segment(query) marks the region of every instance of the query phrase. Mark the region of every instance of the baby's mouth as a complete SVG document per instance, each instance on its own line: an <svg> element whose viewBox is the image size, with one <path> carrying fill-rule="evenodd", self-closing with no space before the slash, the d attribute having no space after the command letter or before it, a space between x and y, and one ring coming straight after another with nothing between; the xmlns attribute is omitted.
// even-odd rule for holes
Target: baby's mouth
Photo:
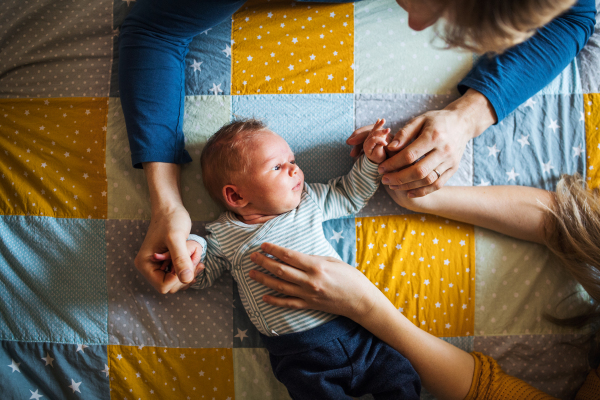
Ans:
<svg viewBox="0 0 600 400"><path fill-rule="evenodd" d="M302 182L300 182L302 181L298 182L298 184L292 188L292 191L296 191L300 189L301 185Z"/></svg>

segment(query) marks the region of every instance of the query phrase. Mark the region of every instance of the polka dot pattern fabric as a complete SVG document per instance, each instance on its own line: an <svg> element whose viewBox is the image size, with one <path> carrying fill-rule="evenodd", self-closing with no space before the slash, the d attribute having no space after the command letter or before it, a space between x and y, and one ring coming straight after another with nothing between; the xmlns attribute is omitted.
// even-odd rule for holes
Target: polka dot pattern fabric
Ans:
<svg viewBox="0 0 600 400"><path fill-rule="evenodd" d="M108 309L105 266L106 248L103 242L105 220L62 219L42 217L0 216L0 255L0 270L2 274L0 312L3 316L0 320L0 339L45 342L99 344L108 344L106 318ZM85 303L85 307L77 306Z"/></svg>
<svg viewBox="0 0 600 400"><path fill-rule="evenodd" d="M585 298L569 298L569 295L584 291L561 267L546 248L537 244L521 241L484 229L476 228L476 290L477 306L475 312L475 331L477 335L525 334L545 334L571 332L572 329L558 327L543 318L543 313L563 318L569 315L577 315L584 310L580 307L585 303Z"/></svg>
<svg viewBox="0 0 600 400"><path fill-rule="evenodd" d="M134 220L109 220L106 225L107 273L109 310L108 327L111 344L197 348L232 347L232 329L233 322L232 307L232 277L224 274L212 288L200 291L191 289L173 294L159 295L135 268L133 261L147 231L149 222ZM193 223L192 233L199 235L206 234L203 223Z"/></svg>
<svg viewBox="0 0 600 400"><path fill-rule="evenodd" d="M0 64L0 97L5 98L94 97L105 97L109 95L110 68L112 56L112 0L85 0L76 2L67 0L39 0L24 2L17 0L3 1L3 12L0 16L0 41L3 55Z"/></svg>
<svg viewBox="0 0 600 400"><path fill-rule="evenodd" d="M560 399L568 399L573 398L581 386L590 369L588 365L587 354L589 350L589 344L584 335L512 335L508 336L496 336L476 337L474 343L474 350L493 357L507 374L519 377L535 387L547 393ZM565 375L565 369L571 372Z"/></svg>

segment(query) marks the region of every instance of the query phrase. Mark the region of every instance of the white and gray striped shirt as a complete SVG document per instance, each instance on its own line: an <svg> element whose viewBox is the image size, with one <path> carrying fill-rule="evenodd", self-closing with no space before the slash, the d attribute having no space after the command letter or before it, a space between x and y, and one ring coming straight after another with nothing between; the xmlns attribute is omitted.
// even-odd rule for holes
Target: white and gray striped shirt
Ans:
<svg viewBox="0 0 600 400"><path fill-rule="evenodd" d="M373 163L364 155L354 164L349 174L331 180L326 184L305 184L300 203L296 208L262 224L249 225L242 222L231 212L225 212L214 222L205 226L210 233L205 240L197 235L190 235L189 239L199 242L203 247L203 259L206 269L199 274L197 283L192 287L198 289L209 287L226 270L230 270L238 285L242 302L251 320L261 333L268 336L274 336L308 330L334 319L336 315L314 310L293 310L272 306L262 301L262 295L284 296L250 279L247 273L253 269L272 275L267 271L250 261L250 253L261 252L260 245L265 242L273 243L302 253L340 258L324 235L322 225L323 221L348 216L362 209L378 187L381 177L377 171L378 165Z"/></svg>

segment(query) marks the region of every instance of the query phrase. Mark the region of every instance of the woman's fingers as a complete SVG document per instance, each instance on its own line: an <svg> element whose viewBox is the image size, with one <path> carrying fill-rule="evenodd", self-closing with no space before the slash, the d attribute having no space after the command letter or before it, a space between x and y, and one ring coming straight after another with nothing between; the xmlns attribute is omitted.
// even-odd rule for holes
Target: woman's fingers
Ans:
<svg viewBox="0 0 600 400"><path fill-rule="evenodd" d="M307 302L300 298L294 297L288 297L282 298L268 295L264 295L262 299L267 303L274 306L287 308L294 309L304 309L309 308Z"/></svg>
<svg viewBox="0 0 600 400"><path fill-rule="evenodd" d="M391 150L395 151L400 149L403 147L419 134L426 120L425 116L419 116L409 121L405 126L398 131L389 146Z"/></svg>
<svg viewBox="0 0 600 400"><path fill-rule="evenodd" d="M438 179L438 175L435 170L441 175L449 168L442 157L440 152L434 150L413 165L402 170L384 175L382 182L391 186L395 190L408 190L432 184Z"/></svg>
<svg viewBox="0 0 600 400"><path fill-rule="evenodd" d="M433 144L426 135L421 135L414 141L405 147L397 154L382 163L379 167L379 173L383 173L396 171L404 167L411 166L406 169L414 168L413 164L426 154L432 151L434 148ZM407 182L392 182L389 184L398 184L407 183ZM390 143L389 147L393 150Z"/></svg>
<svg viewBox="0 0 600 400"><path fill-rule="evenodd" d="M256 270L250 270L249 273L250 278L266 286L271 289L287 296L291 296L298 297L300 287L297 284L287 281L286 276L284 276L280 279L266 274Z"/></svg>
<svg viewBox="0 0 600 400"><path fill-rule="evenodd" d="M260 248L266 253L274 256L281 260L285 264L292 266L304 271L311 269L317 266L315 257L307 255L303 253L285 248L280 246L269 243L263 243ZM261 254L255 253L255 254L259 255Z"/></svg>
<svg viewBox="0 0 600 400"><path fill-rule="evenodd" d="M407 191L407 196L410 198L422 197L427 195L442 188L451 177L455 173L457 168L451 168L442 173L440 178L430 185Z"/></svg>

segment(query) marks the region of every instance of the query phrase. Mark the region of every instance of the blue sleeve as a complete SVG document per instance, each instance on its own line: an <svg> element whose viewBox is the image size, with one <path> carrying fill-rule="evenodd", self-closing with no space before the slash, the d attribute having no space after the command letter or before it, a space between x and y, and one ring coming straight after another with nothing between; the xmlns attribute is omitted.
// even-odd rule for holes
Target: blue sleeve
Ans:
<svg viewBox="0 0 600 400"><path fill-rule="evenodd" d="M471 87L484 94L494 107L499 122L520 105L551 82L576 56L586 43L594 30L596 9L594 0L580 0L570 10L554 19L528 40L495 57L482 56L471 71L458 85L458 90L462 95Z"/></svg>
<svg viewBox="0 0 600 400"><path fill-rule="evenodd" d="M138 0L121 27L119 41L119 84L121 101L125 119L134 167L140 169L142 162L188 163L191 159L185 148L183 130L183 123L185 92L185 59L189 45L193 37L229 18L244 2L243 0Z"/></svg>

